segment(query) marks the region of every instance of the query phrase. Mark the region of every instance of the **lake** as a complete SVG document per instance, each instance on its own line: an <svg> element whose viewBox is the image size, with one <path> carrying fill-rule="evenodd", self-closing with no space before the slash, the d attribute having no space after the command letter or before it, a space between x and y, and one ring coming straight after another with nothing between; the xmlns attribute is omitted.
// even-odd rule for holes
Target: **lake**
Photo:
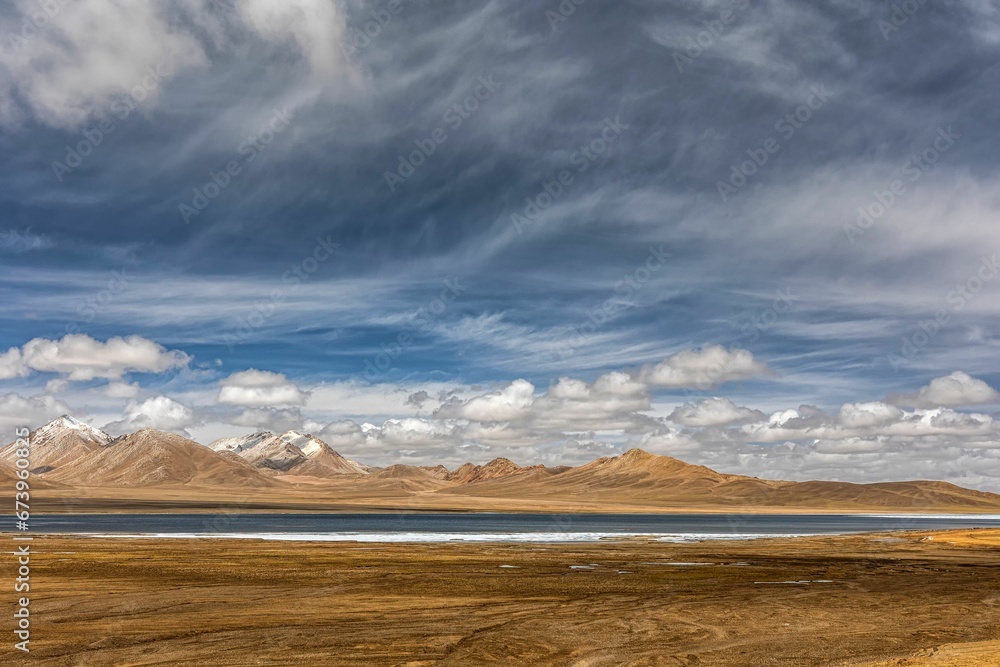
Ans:
<svg viewBox="0 0 1000 667"><path fill-rule="evenodd" d="M68 533L107 536L253 538L298 541L433 542L454 541L487 542L546 542L591 541L639 536L666 541L688 541L708 539L737 539L912 530L931 530L957 528L1000 528L1000 515L750 514L543 514L479 513L399 513L369 514L81 514L31 516L32 533Z"/></svg>

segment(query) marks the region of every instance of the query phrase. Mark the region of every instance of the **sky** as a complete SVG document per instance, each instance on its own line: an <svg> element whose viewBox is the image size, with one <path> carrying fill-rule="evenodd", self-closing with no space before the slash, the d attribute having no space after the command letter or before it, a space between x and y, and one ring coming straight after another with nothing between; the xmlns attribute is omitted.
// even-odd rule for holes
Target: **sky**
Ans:
<svg viewBox="0 0 1000 667"><path fill-rule="evenodd" d="M307 430L364 463L457 464L505 456L519 463L576 464L636 447L728 472L778 478L865 481L930 477L1000 492L1000 282L998 278L1000 6L989 0L938 3L843 0L675 0L418 3L407 0L171 0L156 4L106 0L14 0L0 10L0 429L39 425L66 412L116 434L152 427L202 441L263 430Z"/></svg>

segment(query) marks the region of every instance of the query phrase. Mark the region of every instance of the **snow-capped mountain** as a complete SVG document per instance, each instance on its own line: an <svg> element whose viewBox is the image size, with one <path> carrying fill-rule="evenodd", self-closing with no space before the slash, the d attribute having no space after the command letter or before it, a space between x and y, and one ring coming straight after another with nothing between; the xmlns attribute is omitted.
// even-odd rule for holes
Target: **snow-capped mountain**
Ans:
<svg viewBox="0 0 1000 667"><path fill-rule="evenodd" d="M57 471L82 459L90 453L106 447L113 441L113 437L103 431L67 415L64 415L30 433L30 471L37 473L43 473ZM15 458L16 442L0 450L0 461L11 461Z"/></svg>
<svg viewBox="0 0 1000 667"><path fill-rule="evenodd" d="M301 433L301 432L290 430L280 436L282 440L297 447L307 456L311 458L330 448L327 444L311 435Z"/></svg>
<svg viewBox="0 0 1000 667"><path fill-rule="evenodd" d="M336 452L324 442L314 436L296 431L289 431L279 436L267 431L263 431L244 436L220 439L208 444L209 448L218 452L229 451L259 467L302 475L318 476L322 477L341 474L368 474L371 469L367 466L345 458Z"/></svg>
<svg viewBox="0 0 1000 667"><path fill-rule="evenodd" d="M44 444L68 431L74 432L84 439L101 445L105 445L112 441L113 437L99 429L68 415L64 415L35 430L31 436L33 446Z"/></svg>
<svg viewBox="0 0 1000 667"><path fill-rule="evenodd" d="M239 453L256 447L275 437L273 433L267 431L263 431L243 436L223 438L214 441L207 446L214 451L229 451L235 453Z"/></svg>

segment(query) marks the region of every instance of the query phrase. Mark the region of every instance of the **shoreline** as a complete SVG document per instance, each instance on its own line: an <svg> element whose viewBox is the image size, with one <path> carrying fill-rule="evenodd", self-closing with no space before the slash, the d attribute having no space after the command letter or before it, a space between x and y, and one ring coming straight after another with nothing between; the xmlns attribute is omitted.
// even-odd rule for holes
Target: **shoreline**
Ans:
<svg viewBox="0 0 1000 667"><path fill-rule="evenodd" d="M234 540L297 543L418 544L534 544L687 543L738 542L781 539L796 540L831 537L892 535L896 539L932 531L1000 531L1000 515L981 515L990 525L941 525L950 521L970 523L970 515L950 514L894 515L869 513L825 515L737 515L741 520L738 524L653 526L624 525L616 530L603 523L569 529L574 516L540 514L534 516L557 521L512 526L502 519L524 515L496 515L502 520L495 525L447 524L448 520L475 515L447 513L433 515L447 523L420 523L431 515L419 512L408 516L414 523L407 525L407 515L392 515L400 520L399 525L378 526L358 525L357 519L370 516L366 514L268 514L293 521L313 517L350 517L356 521L326 525L273 525L247 526L232 522L238 518L252 518L255 513L219 515L217 526L205 521L200 525L175 521L157 525L142 526L142 518L175 517L180 520L207 516L194 513L190 514L79 514L73 518L132 519L139 522L119 530L117 525L93 525L69 526L57 524L50 530L36 523L31 535L67 538L126 540ZM885 520L882 525L812 525L795 522L797 517ZM778 516L791 518L786 530L778 523L752 525L754 519L769 519ZM600 516L625 521L650 515L607 514ZM18 534L0 530L0 535L12 537ZM707 514L683 515L695 519ZM918 525L915 520L938 523ZM476 513L480 517L494 516L488 513ZM576 518L599 516L590 513ZM890 520L899 520L899 525L891 525Z"/></svg>
<svg viewBox="0 0 1000 667"><path fill-rule="evenodd" d="M883 510L876 507L846 508L828 507L716 506L704 507L662 506L602 503L598 506L584 503L546 503L532 509L501 503L496 507L423 505L406 503L390 504L332 502L328 503L270 502L230 500L206 501L153 500L122 498L55 499L36 498L36 513L41 515L93 514L102 515L135 514L353 514L396 515L401 513L462 515L467 514L501 514L524 515L557 514L672 515L695 514L718 515L825 515L903 517L946 516L1000 517L996 508L968 508L956 509L924 508Z"/></svg>

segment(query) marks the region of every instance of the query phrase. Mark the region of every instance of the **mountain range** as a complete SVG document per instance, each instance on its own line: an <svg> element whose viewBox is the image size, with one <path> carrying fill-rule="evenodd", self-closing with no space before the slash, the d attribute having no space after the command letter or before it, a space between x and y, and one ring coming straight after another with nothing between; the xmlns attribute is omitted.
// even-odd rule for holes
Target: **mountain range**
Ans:
<svg viewBox="0 0 1000 667"><path fill-rule="evenodd" d="M945 482L911 481L858 484L829 481L775 481L725 473L636 449L575 467L520 466L503 457L481 465L466 463L451 471L443 466L370 466L345 458L316 436L295 431L278 434L264 432L217 440L206 446L176 434L148 429L117 437L65 415L31 432L31 488L41 489L50 509L63 510L56 500L71 501L76 508L167 508L217 506L238 497L245 507L336 510L344 508L553 511L845 511L914 511L1000 512L1000 495L963 488ZM14 480L15 442L0 450L0 480Z"/></svg>

